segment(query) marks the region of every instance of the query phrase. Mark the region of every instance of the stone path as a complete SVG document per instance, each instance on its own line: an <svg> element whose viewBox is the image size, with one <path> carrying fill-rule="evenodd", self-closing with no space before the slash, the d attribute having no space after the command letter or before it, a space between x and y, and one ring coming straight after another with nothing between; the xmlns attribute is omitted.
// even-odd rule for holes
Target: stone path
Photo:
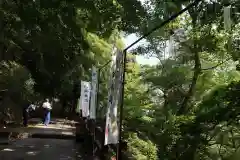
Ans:
<svg viewBox="0 0 240 160"><path fill-rule="evenodd" d="M84 160L84 158L80 156L79 149L75 142L75 131L74 122L66 122L66 120L59 119L55 119L49 126L45 126L38 123L39 124L32 125L27 128L13 128L1 129L0 132L15 132L27 134L33 136L27 136L21 139L17 139L9 144L7 145L0 145L0 160L45 160L49 159L54 160ZM66 135L72 137L72 139L66 139L63 137L59 138L55 138L57 135L66 136ZM47 139L47 135L53 136ZM33 135L39 135L34 137ZM41 120L34 120L37 121Z"/></svg>
<svg viewBox="0 0 240 160"><path fill-rule="evenodd" d="M55 135L70 136L75 137L75 123L77 122L60 119L53 119L51 122L53 123L46 126L40 123L42 121L39 119L33 119L29 122L34 124L31 125L31 124L27 127L9 128L2 128L0 131L0 133L11 133L9 132L18 133L25 133L31 135L41 134L42 135Z"/></svg>
<svg viewBox="0 0 240 160"><path fill-rule="evenodd" d="M49 139L29 138L27 139L17 140L17 141L6 147L0 151L0 159L3 160L51 160L83 160L83 159L78 151L74 140Z"/></svg>

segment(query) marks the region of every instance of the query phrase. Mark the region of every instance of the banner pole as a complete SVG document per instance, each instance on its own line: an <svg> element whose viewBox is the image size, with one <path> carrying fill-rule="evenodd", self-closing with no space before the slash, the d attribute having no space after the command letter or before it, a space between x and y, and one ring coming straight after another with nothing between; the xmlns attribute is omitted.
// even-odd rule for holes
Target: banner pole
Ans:
<svg viewBox="0 0 240 160"><path fill-rule="evenodd" d="M94 158L95 156L95 139L96 141L95 134L95 128L96 126L94 118L92 121L92 127L91 125L92 129L91 129L93 133L93 145L92 143L93 147L93 154L92 152Z"/></svg>
<svg viewBox="0 0 240 160"><path fill-rule="evenodd" d="M122 131L123 115L124 99L124 94L125 78L126 66L126 62L127 58L126 57L127 52L126 48L123 52L123 60L122 64L123 62L122 69L122 81L120 103L120 108L119 113L120 111L119 120L119 125L118 129L119 129L118 133L119 133L118 139L120 140L118 140L117 151L117 160L121 160L122 158Z"/></svg>
<svg viewBox="0 0 240 160"><path fill-rule="evenodd" d="M101 68L97 69L97 81L96 96L96 112L95 119L93 121L93 156L95 156L95 147L96 133L96 126L97 112L97 107L98 109L100 105L99 102L99 89L100 75Z"/></svg>
<svg viewBox="0 0 240 160"><path fill-rule="evenodd" d="M99 86L100 80L100 76L101 68L99 68L97 72L97 83L96 96L96 119L97 117L97 108L101 107L100 106L99 101L99 88L100 84Z"/></svg>

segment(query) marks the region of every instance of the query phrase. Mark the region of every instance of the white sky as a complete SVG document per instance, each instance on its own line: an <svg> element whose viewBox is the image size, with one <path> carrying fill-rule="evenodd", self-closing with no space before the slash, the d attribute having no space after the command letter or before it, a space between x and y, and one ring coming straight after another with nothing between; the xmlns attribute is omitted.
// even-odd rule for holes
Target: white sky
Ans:
<svg viewBox="0 0 240 160"><path fill-rule="evenodd" d="M153 57L151 57L147 58L143 56L138 55L137 54L136 59L139 64L146 65L155 65L159 63L159 60L157 58ZM125 44L125 46L127 46L131 44L139 38L136 34L131 34L125 37L124 38L123 40ZM142 44L146 43L146 40L145 43L143 39L142 41L141 41L132 47L131 49L133 49L137 47ZM139 0L142 4L147 0Z"/></svg>
<svg viewBox="0 0 240 160"><path fill-rule="evenodd" d="M147 58L143 56L138 55L137 54L136 59L139 64L146 65L154 65L158 64L159 60L157 58L153 57ZM139 38L136 34L131 34L125 37L124 38L123 40L125 44L125 46L127 46L131 44ZM136 48L137 47L142 44L146 43L146 40L145 43L143 39L142 41L141 41L131 48L132 49Z"/></svg>

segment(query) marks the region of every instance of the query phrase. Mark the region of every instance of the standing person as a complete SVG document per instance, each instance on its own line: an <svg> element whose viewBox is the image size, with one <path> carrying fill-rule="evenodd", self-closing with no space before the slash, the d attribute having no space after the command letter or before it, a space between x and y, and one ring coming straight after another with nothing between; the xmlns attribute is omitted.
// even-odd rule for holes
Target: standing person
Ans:
<svg viewBox="0 0 240 160"><path fill-rule="evenodd" d="M42 107L44 108L45 112L44 118L45 116L44 121L44 125L48 126L47 125L49 124L50 120L50 112L52 108L50 102L49 104L49 99L45 99L47 100L43 103Z"/></svg>
<svg viewBox="0 0 240 160"><path fill-rule="evenodd" d="M36 110L37 106L36 104L32 103L28 106L27 113L28 111L28 116L30 119L32 115L30 115L30 113Z"/></svg>
<svg viewBox="0 0 240 160"><path fill-rule="evenodd" d="M26 104L25 106L24 104L23 111L23 123L24 127L27 127L28 126L29 112L35 110L36 106L32 103L29 104L31 105Z"/></svg>
<svg viewBox="0 0 240 160"><path fill-rule="evenodd" d="M27 127L28 123L28 104L25 104L23 107L23 114L22 112L23 116L23 126L26 127Z"/></svg>

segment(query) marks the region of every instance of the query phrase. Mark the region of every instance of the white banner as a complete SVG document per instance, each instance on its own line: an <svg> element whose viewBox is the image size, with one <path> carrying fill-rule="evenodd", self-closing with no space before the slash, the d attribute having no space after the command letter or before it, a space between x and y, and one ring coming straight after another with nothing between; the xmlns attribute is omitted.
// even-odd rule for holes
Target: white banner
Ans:
<svg viewBox="0 0 240 160"><path fill-rule="evenodd" d="M224 7L224 27L226 31L231 31L231 27L232 23L231 18L231 6L226 6L228 7Z"/></svg>
<svg viewBox="0 0 240 160"><path fill-rule="evenodd" d="M122 68L122 63L123 57L122 52L118 51L116 57L116 59L112 64L110 75L110 78L108 92L108 108L106 118L105 136L105 140L104 144L106 145L111 144L117 144L118 142L118 134L119 136L118 129L118 120L117 111L119 103L120 98L121 96L122 78L123 73Z"/></svg>
<svg viewBox="0 0 240 160"><path fill-rule="evenodd" d="M175 55L175 44L174 35L171 35L169 39L169 44L168 49L169 47L169 53L168 53L170 57L176 56Z"/></svg>
<svg viewBox="0 0 240 160"><path fill-rule="evenodd" d="M90 98L90 94L91 86L90 82L82 81L81 82L81 95L80 99L81 103L82 115L82 117L87 117L89 116L89 112Z"/></svg>
<svg viewBox="0 0 240 160"><path fill-rule="evenodd" d="M92 75L91 90L91 96L90 111L90 119L96 119L96 103L97 93L98 77L97 68L93 66L92 69Z"/></svg>

